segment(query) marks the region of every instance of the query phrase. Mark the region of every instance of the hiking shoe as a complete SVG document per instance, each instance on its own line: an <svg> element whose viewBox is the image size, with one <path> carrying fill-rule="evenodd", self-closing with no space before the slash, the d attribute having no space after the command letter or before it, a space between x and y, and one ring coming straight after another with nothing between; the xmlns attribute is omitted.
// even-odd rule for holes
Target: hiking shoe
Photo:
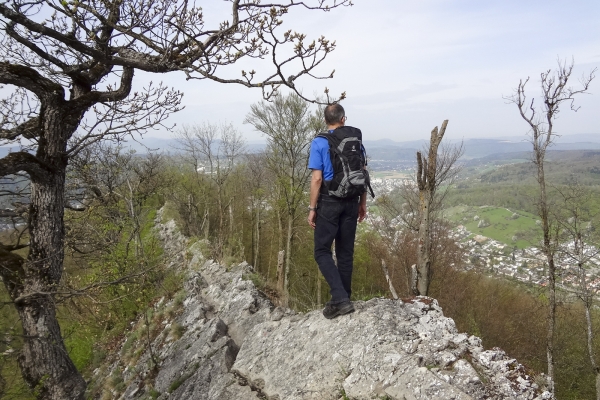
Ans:
<svg viewBox="0 0 600 400"><path fill-rule="evenodd" d="M323 310L324 317L328 319L332 319L338 316L350 313L356 311L353 305L350 301L346 301L338 304L327 304Z"/></svg>

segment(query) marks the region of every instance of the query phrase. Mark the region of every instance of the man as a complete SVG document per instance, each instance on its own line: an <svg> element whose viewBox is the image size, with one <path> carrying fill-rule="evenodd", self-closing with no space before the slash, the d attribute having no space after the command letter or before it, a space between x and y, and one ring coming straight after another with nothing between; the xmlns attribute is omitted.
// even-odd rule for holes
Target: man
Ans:
<svg viewBox="0 0 600 400"><path fill-rule="evenodd" d="M318 137L312 140L308 166L312 171L310 190L310 200L308 222L314 230L314 256L321 272L330 287L331 299L323 310L323 315L329 319L342 315L353 312L354 308L350 300L353 263L354 245L357 223L363 221L366 215L366 191L354 197L346 198L339 198L328 194L328 184L333 178L334 173L329 150L329 141L323 137ZM360 130L345 125L346 118L344 108L337 103L326 107L324 113L329 135L342 133L346 136L358 136L362 141L362 135ZM334 240L337 263L337 268L333 259L331 247ZM360 151L365 152L361 147Z"/></svg>

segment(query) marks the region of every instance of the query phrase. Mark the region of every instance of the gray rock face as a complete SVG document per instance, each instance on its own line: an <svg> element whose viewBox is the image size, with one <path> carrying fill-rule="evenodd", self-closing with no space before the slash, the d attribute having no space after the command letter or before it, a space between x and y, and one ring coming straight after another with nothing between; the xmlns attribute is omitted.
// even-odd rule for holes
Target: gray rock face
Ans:
<svg viewBox="0 0 600 400"><path fill-rule="evenodd" d="M516 361L509 358L499 349L484 351L479 339L458 333L452 320L444 317L436 301L429 298L417 298L408 303L382 299L355 303L356 313L328 321L317 311L255 326L248 334L233 366L233 370L245 377L271 399L339 399L341 393L352 399L386 398L391 399L536 399L547 398Z"/></svg>
<svg viewBox="0 0 600 400"><path fill-rule="evenodd" d="M445 317L435 300L421 296L408 302L379 299L355 303L356 312L331 320L325 319L319 310L300 315L291 310L276 307L243 276L252 269L245 263L228 271L214 262L204 260L196 245L187 250L189 274L182 313L163 328L168 333L171 324L179 324L184 332L177 340L167 333L159 334L151 345L160 364L153 372L148 366L151 355L148 348L134 365L127 366L123 374L127 388L113 397L124 399L192 399L223 400L266 399L272 400L315 399L551 399L550 394L542 389L517 361L508 357L501 349L484 350L478 338L459 333L451 319ZM162 237L175 237L168 229L163 229Z"/></svg>

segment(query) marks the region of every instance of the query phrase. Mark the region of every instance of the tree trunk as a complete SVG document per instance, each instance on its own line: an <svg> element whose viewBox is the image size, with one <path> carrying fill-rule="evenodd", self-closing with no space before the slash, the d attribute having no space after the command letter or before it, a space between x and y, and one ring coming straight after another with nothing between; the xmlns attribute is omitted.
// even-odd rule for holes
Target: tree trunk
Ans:
<svg viewBox="0 0 600 400"><path fill-rule="evenodd" d="M65 122L74 116L65 115L58 110L47 107L44 117L45 139L40 141L36 156L39 161L49 168L43 176L31 176L31 195L28 225L30 242L27 260L1 249L0 260L2 273L3 279L20 318L23 330L23 345L18 358L23 377L31 389L35 388L39 399L83 399L86 384L68 355L56 316L56 307L52 293L56 290L62 278L64 254L64 221L66 161L63 155L65 150L69 129Z"/></svg>
<svg viewBox="0 0 600 400"><path fill-rule="evenodd" d="M430 227L429 214L430 194L428 190L420 192L420 222L418 242L417 282L417 287L419 294L424 296L428 295L430 262Z"/></svg>
<svg viewBox="0 0 600 400"><path fill-rule="evenodd" d="M284 264L285 250L282 250L278 252L277 263L277 289L283 298L284 296Z"/></svg>
<svg viewBox="0 0 600 400"><path fill-rule="evenodd" d="M254 199L252 199L250 209L250 223L251 253L250 258L251 264L258 272L255 255L256 247L256 234L255 213L254 211L256 206Z"/></svg>
<svg viewBox="0 0 600 400"><path fill-rule="evenodd" d="M282 216L280 210L277 210L277 217L279 234L278 237L278 249L282 249L283 247L283 243L284 233L283 229Z"/></svg>
<svg viewBox="0 0 600 400"><path fill-rule="evenodd" d="M45 182L31 181L31 199L29 219L30 246L28 258L25 264L24 295L36 293L48 293L55 290L62 277L64 254L64 220L66 161L63 155L66 148L66 136L64 132L69 130L64 124L63 115L55 115L47 117L45 130L49 139L46 146L40 144L38 148L38 158L55 168ZM34 296L17 303L16 307L22 322L24 338L23 347L19 356L19 361L24 377L30 386L39 388L39 398L48 399L82 399L87 385L71 360L64 345L56 315L55 304L51 295Z"/></svg>
<svg viewBox="0 0 600 400"><path fill-rule="evenodd" d="M260 203L257 208L256 215L257 220L256 221L256 237L255 241L254 260L254 267L258 269L258 263L260 247L260 216L261 218L260 211Z"/></svg>
<svg viewBox="0 0 600 400"><path fill-rule="evenodd" d="M204 233L204 238L207 242L209 240L210 236L210 214L208 204L205 206L207 207L205 213L205 219L206 223Z"/></svg>
<svg viewBox="0 0 600 400"><path fill-rule="evenodd" d="M285 265L284 286L285 306L289 305L288 304L289 298L289 278L291 259L291 250L293 238L293 215L289 214L288 217L288 222L286 242L286 256Z"/></svg>
<svg viewBox="0 0 600 400"><path fill-rule="evenodd" d="M417 268L416 264L412 264L410 268L410 290L413 295L418 295L419 293L417 285L418 283L418 277Z"/></svg>
<svg viewBox="0 0 600 400"><path fill-rule="evenodd" d="M234 240L234 215L232 203L233 202L233 198L231 198L229 204L228 203L229 221L229 235L231 240ZM241 234L243 238L243 224Z"/></svg>
<svg viewBox="0 0 600 400"><path fill-rule="evenodd" d="M546 347L547 357L547 371L550 382L549 383L550 392L554 395L554 335L556 320L556 280L554 256L554 252L551 245L549 218L549 207L547 201L547 196L545 183L544 162L544 149L534 147L537 167L538 167L538 181L540 188L540 200L539 209L543 232L543 246L542 250L546 257L548 268L548 297L549 301L547 313L547 343Z"/></svg>
<svg viewBox="0 0 600 400"><path fill-rule="evenodd" d="M397 300L398 298L397 292L396 292L391 279L389 275L388 269L386 265L385 260L381 259L381 266L384 273L384 275L389 286L390 291L394 300Z"/></svg>
<svg viewBox="0 0 600 400"><path fill-rule="evenodd" d="M218 197L217 195L219 218L218 233L216 238L217 248L216 253L217 259L222 260L223 256L224 238L224 214L222 194L222 189L219 185L218 190Z"/></svg>
<svg viewBox="0 0 600 400"><path fill-rule="evenodd" d="M596 375L596 399L600 400L600 370L598 367L593 347L593 328L590 309L592 305L593 297L589 297L584 299L585 311L586 324L587 344L588 353L592 367Z"/></svg>
<svg viewBox="0 0 600 400"><path fill-rule="evenodd" d="M416 285L418 292L414 295L420 295L427 296L430 283L431 271L430 273L431 263L430 257L431 251L431 243L430 232L431 228L430 213L430 209L436 189L439 184L437 176L437 152L446 130L448 120L444 120L439 131L437 126L432 130L430 140L428 152L428 158L422 157L421 152L417 152L417 161L418 165L417 174L417 183L419 191L419 224L418 241L417 264L417 285Z"/></svg>

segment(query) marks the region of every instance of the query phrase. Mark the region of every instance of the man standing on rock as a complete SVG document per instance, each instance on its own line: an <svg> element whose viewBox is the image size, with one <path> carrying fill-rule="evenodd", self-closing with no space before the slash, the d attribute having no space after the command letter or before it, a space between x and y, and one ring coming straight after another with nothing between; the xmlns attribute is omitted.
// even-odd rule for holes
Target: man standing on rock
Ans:
<svg viewBox="0 0 600 400"><path fill-rule="evenodd" d="M358 222L362 222L366 216L366 189L370 189L364 149L362 145L362 134L359 129L344 125L347 119L342 105L334 104L326 107L324 113L328 132L317 136L311 144L308 168L312 170L308 222L314 230L314 256L321 272L330 287L331 299L324 308L323 315L329 319L352 312L355 308L350 300L355 235ZM337 267L332 254L332 246L334 239Z"/></svg>

